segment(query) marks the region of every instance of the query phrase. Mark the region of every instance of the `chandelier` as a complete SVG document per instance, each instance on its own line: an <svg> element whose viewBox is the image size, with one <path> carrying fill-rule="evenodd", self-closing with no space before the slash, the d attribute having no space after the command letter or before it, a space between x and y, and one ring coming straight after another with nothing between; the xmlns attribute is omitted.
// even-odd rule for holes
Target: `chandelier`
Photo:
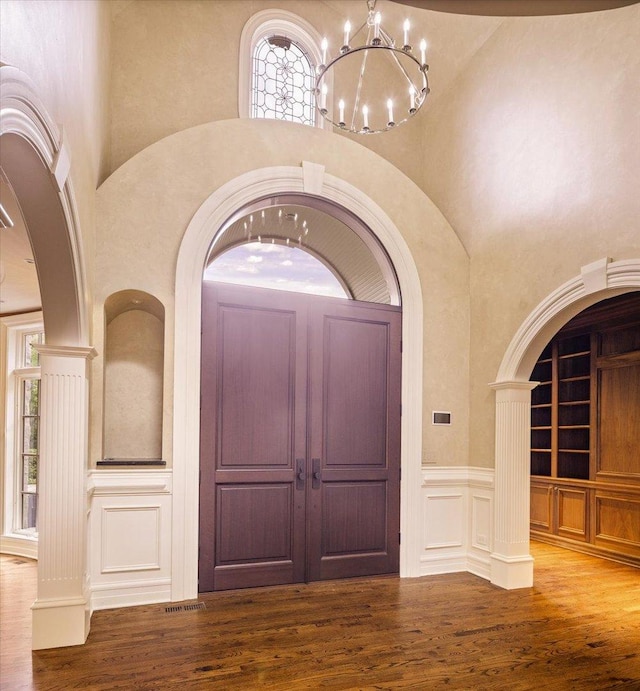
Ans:
<svg viewBox="0 0 640 691"><path fill-rule="evenodd" d="M419 58L415 56L410 41L410 20L405 20L403 27L403 44L400 48L381 25L381 13L375 10L376 0L367 0L368 15L362 26L352 33L351 23L347 21L344 26L343 41L337 56L327 62L328 42L325 37L321 43L322 63L318 68L315 90L317 106L321 115L335 126L345 131L362 134L369 134L387 131L405 122L419 111L424 103L429 92L426 57L426 40L420 41Z"/></svg>

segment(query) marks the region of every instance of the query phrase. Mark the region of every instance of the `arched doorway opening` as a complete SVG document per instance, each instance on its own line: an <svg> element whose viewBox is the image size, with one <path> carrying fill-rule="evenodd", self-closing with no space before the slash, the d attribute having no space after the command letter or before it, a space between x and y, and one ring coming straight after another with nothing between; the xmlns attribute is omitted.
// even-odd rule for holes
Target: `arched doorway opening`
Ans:
<svg viewBox="0 0 640 691"><path fill-rule="evenodd" d="M400 297L394 270L383 249L362 222L344 209L308 195L282 195L261 200L238 213L212 240L211 262L204 273L202 335L199 590L204 591L399 572L399 524L401 307L388 304ZM249 250L244 262L219 276L225 283L207 280L230 247ZM305 274L314 265L324 270L324 281ZM380 266L369 247L387 260ZM291 259L280 260L288 255L302 263L297 271ZM326 297L330 288L342 298Z"/></svg>
<svg viewBox="0 0 640 691"><path fill-rule="evenodd" d="M533 370L532 379L540 382L532 392L531 445L531 538L565 548L636 565L640 564L640 437L636 424L640 409L640 290L599 301L575 316L557 332L543 351Z"/></svg>
<svg viewBox="0 0 640 691"><path fill-rule="evenodd" d="M39 649L84 643L89 629L88 605L85 591L86 541L86 499L84 489L86 470L86 446L88 430L87 363L94 351L88 346L88 310L80 234L69 173L70 161L57 127L39 99L28 77L15 68L3 64L0 68L0 100L1 166L20 206L32 249L39 280L47 344L37 346L40 357L42 380L40 418L39 536L38 593L33 608L32 648Z"/></svg>
<svg viewBox="0 0 640 691"><path fill-rule="evenodd" d="M497 380L491 386L496 390L496 426L494 550L491 556L491 582L505 588L530 587L533 583L533 561L529 553L530 479L530 431L531 391L537 384L529 381L534 366L545 346L557 331L578 313L604 299L636 290L640 287L640 258L613 262L605 258L582 267L580 274L561 286L537 306L523 323L509 345L499 369Z"/></svg>
<svg viewBox="0 0 640 691"><path fill-rule="evenodd" d="M179 252L176 276L176 327L174 396L175 406L174 431L174 511L172 600L196 598L198 554L199 383L201 302L201 276L214 239L226 224L245 215L252 204L269 197L280 197L292 194L310 194L320 203L324 202L345 210L368 228L377 239L378 251L384 249L397 276L397 282L403 298L402 399L403 403L401 464L400 519L402 538L400 549L400 576L415 576L420 574L420 541L419 500L421 469L422 367L422 297L418 275L412 256L401 234L381 208L363 193L347 183L325 173L323 167L306 162L300 167L275 167L252 171L229 182L209 197L195 214L187 229Z"/></svg>

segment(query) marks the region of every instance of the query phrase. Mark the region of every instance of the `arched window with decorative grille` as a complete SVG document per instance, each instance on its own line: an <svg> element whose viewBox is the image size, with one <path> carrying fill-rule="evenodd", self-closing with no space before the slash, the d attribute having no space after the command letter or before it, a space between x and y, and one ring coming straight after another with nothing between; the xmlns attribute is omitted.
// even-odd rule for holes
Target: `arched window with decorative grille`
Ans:
<svg viewBox="0 0 640 691"><path fill-rule="evenodd" d="M289 38L282 36L270 36L259 41L255 47L252 63L251 117L281 119L315 126L315 113L314 90L315 81L313 67L309 58L301 47Z"/></svg>
<svg viewBox="0 0 640 691"><path fill-rule="evenodd" d="M243 29L240 48L239 93L239 117L269 118L295 122L313 126L324 127L324 120L319 115L315 106L315 93L316 67L320 61L320 35L308 22L290 12L274 9L260 12L251 17Z"/></svg>

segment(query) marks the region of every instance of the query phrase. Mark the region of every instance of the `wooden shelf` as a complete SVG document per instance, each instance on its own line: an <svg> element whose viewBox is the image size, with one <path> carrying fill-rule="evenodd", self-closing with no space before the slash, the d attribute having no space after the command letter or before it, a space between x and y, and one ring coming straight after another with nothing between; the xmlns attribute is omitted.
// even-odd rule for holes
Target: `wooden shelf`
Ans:
<svg viewBox="0 0 640 691"><path fill-rule="evenodd" d="M640 291L603 302L615 305L612 311L603 304L583 312L566 325L551 341L534 367L531 380L545 380L538 394L532 393L531 418L531 530L550 542L579 544L604 555L640 555L640 526L635 518L640 501L640 319ZM595 316L591 320L586 316L591 310Z"/></svg>

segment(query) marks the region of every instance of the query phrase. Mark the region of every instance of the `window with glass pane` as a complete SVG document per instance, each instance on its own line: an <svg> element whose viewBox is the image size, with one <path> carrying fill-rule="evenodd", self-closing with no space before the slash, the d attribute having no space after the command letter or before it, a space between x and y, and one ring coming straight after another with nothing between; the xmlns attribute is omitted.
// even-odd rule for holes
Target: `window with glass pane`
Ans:
<svg viewBox="0 0 640 691"><path fill-rule="evenodd" d="M27 333L23 335L24 343L24 358L23 367L35 367L39 366L39 354L34 347L35 345L44 343L44 333L40 331L40 332Z"/></svg>
<svg viewBox="0 0 640 691"><path fill-rule="evenodd" d="M22 412L21 416L22 436L21 510L21 519L20 526L22 530L35 530L37 526L37 492L39 449L39 405L40 379L23 379L22 386Z"/></svg>
<svg viewBox="0 0 640 691"><path fill-rule="evenodd" d="M313 67L307 54L294 42L284 37L274 36L261 41L256 45L253 57L252 101L251 116L255 118L274 118L315 126L314 96L315 80Z"/></svg>

